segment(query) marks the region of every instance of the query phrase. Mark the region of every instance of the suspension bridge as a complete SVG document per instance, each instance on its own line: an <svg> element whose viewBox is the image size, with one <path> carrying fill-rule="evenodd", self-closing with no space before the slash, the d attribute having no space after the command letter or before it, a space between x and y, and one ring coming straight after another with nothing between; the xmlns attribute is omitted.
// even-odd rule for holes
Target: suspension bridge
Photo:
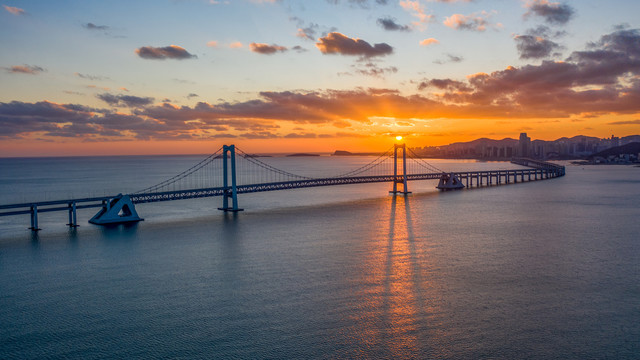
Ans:
<svg viewBox="0 0 640 360"><path fill-rule="evenodd" d="M280 169L232 145L225 145L190 168L170 178L135 192L111 196L82 198L0 205L0 216L11 216L29 214L31 220L29 230L38 231L38 214L47 212L68 211L68 227L78 227L77 209L100 208L97 214L90 219L90 223L102 225L141 221L134 204L222 196L222 205L218 210L235 212L244 210L239 207L238 194L314 187L383 182L392 182L392 194L409 194L408 182L419 180L438 180L437 188L444 191L461 189L467 187L478 187L541 180L564 176L566 168L555 164L529 159L513 159L512 162L527 168L522 169L455 172L444 171L427 162L403 144L396 144L370 162L353 170L329 176L307 176Z"/></svg>

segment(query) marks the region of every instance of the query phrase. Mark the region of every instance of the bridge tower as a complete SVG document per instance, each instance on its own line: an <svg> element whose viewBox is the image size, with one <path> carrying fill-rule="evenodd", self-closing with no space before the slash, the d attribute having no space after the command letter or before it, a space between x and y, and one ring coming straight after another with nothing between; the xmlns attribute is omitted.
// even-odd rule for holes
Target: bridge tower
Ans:
<svg viewBox="0 0 640 360"><path fill-rule="evenodd" d="M406 144L400 144L402 145L396 144L394 146L394 175L393 190L389 192L394 195L400 193L405 195L412 193L408 191L407 178L407 172L406 149ZM400 177L398 174L398 149L402 149L402 174ZM399 183L403 185L403 190L398 192L397 186Z"/></svg>
<svg viewBox="0 0 640 360"><path fill-rule="evenodd" d="M223 184L224 188L223 203L222 207L217 210L228 211L234 212L243 211L243 209L238 208L237 190L236 183L236 168L235 145L224 145L222 154L223 162ZM230 161L231 171L231 186L229 186L229 180L228 157ZM232 201L232 206L229 208L229 197Z"/></svg>

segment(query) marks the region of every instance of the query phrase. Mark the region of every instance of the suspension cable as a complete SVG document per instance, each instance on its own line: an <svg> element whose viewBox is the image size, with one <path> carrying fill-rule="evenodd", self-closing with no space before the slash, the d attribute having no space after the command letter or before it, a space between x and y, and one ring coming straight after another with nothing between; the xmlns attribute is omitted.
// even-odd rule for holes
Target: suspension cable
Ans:
<svg viewBox="0 0 640 360"><path fill-rule="evenodd" d="M147 192L158 189L162 187L174 184L178 181L192 174L206 166L218 157L215 156L224 148L221 147L215 152L188 169L172 177L157 184L135 192L133 193L136 194Z"/></svg>
<svg viewBox="0 0 640 360"><path fill-rule="evenodd" d="M407 148L409 152L409 153L413 155L411 158L417 161L418 164L429 169L430 170L434 170L438 172L444 173L445 171L442 170L429 163L421 158L419 158L417 154L412 150L409 148Z"/></svg>

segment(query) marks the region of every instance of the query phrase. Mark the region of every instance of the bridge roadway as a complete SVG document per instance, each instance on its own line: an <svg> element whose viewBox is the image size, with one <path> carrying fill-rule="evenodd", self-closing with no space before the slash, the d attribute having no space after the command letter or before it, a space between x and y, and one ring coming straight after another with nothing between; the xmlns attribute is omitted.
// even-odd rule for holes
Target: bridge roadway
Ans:
<svg viewBox="0 0 640 360"><path fill-rule="evenodd" d="M402 176L384 175L386 176L371 176L336 178L314 179L244 185L239 185L235 188L238 194L303 188L327 186L368 183L401 181ZM455 172L451 173L466 182L468 187L473 187L476 180L475 186L491 185L495 184L524 182L561 176L541 169L523 169L519 170L495 170L489 171ZM226 192L224 187L170 191L129 195L134 204L178 200L208 197L221 196ZM426 173L424 174L407 174L407 181L424 180L439 180L444 173Z"/></svg>

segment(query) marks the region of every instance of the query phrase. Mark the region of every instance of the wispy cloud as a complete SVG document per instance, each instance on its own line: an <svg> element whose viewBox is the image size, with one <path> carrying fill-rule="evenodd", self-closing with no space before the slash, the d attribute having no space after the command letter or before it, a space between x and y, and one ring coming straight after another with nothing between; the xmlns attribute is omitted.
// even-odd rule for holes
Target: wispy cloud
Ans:
<svg viewBox="0 0 640 360"><path fill-rule="evenodd" d="M96 25L90 22L89 23L83 24L83 27L89 30L104 31L105 31L109 30L109 26L103 25Z"/></svg>
<svg viewBox="0 0 640 360"><path fill-rule="evenodd" d="M153 103L155 98L151 97L141 97L129 95L114 95L107 93L103 93L101 94L97 94L96 97L103 101L112 106L140 107L149 105Z"/></svg>
<svg viewBox="0 0 640 360"><path fill-rule="evenodd" d="M490 23L489 18L495 13L491 12L482 11L483 12L468 15L458 14L454 14L451 16L446 18L443 24L448 27L458 30L463 30L483 32L489 27L498 28L502 26L499 24L494 25Z"/></svg>
<svg viewBox="0 0 640 360"><path fill-rule="evenodd" d="M85 74L80 73L76 72L75 75L76 76L80 78L94 81L98 81L110 79L108 77L95 75Z"/></svg>
<svg viewBox="0 0 640 360"><path fill-rule="evenodd" d="M606 124L613 125L640 125L640 119L634 119L636 120L622 121L620 121L610 122Z"/></svg>
<svg viewBox="0 0 640 360"><path fill-rule="evenodd" d="M181 47L176 45L171 45L164 47L157 47L147 46L136 49L135 52L138 56L144 59L162 60L169 59L183 60L186 59L197 58L197 56L189 53L188 51Z"/></svg>
<svg viewBox="0 0 640 360"><path fill-rule="evenodd" d="M398 3L404 10L409 12L413 16L417 18L418 20L412 23L420 30L425 30L428 23L432 22L436 18L431 14L427 14L426 10L418 0L413 1L409 0L402 0Z"/></svg>
<svg viewBox="0 0 640 360"><path fill-rule="evenodd" d="M39 66L29 65L25 65L16 65L9 67L5 67L6 72L10 73L19 74L26 74L35 75L45 71L46 70Z"/></svg>
<svg viewBox="0 0 640 360"><path fill-rule="evenodd" d="M452 63L458 63L463 61L464 59L463 57L456 55L450 54L446 54L446 59L442 59L436 60L432 63L443 65L441 64Z"/></svg>
<svg viewBox="0 0 640 360"><path fill-rule="evenodd" d="M18 16L27 14L25 10L17 7L13 7L5 5L3 5L6 11L14 15Z"/></svg>

